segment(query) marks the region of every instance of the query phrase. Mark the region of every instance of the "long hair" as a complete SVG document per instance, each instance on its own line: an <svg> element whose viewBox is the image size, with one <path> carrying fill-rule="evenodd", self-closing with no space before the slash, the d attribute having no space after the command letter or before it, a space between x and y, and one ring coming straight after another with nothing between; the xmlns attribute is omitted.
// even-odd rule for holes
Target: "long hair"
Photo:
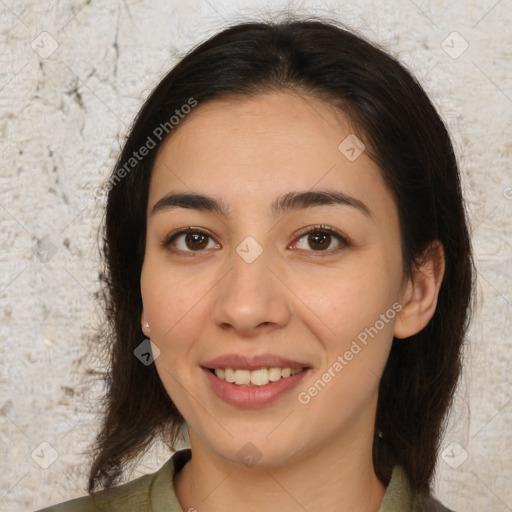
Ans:
<svg viewBox="0 0 512 512"><path fill-rule="evenodd" d="M231 26L194 48L164 77L145 102L134 123L109 180L103 246L105 263L104 287L109 330L103 341L110 355L104 400L105 414L93 448L88 490L90 494L98 485L107 488L118 483L128 463L145 450L160 436L173 451L184 420L162 385L154 364L145 366L133 354L144 338L140 325L141 305L140 276L144 257L149 183L155 156L163 140L177 130L186 105L235 96L243 98L270 91L292 90L316 96L346 113L379 169L398 206L404 271L410 274L431 242L437 238L444 246L446 268L434 315L426 327L406 340L395 339L380 384L376 417L373 456L374 469L381 482L388 484L394 464L400 464L405 470L415 491L429 493L447 410L451 404L461 368L461 349L470 318L474 268L457 162L447 129L425 92L407 69L388 53L334 21L312 19L274 22L248 22ZM143 159L139 149L149 145L153 146Z"/></svg>

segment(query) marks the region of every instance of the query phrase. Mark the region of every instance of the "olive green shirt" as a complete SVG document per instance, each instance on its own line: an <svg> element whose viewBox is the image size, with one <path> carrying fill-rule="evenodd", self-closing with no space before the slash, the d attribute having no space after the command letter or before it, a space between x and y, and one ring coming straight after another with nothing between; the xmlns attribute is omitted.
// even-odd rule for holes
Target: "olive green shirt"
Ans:
<svg viewBox="0 0 512 512"><path fill-rule="evenodd" d="M37 512L184 512L178 501L173 488L173 476L191 459L191 450L188 448L175 452L172 456L157 472L143 476L124 484L89 495L43 509ZM409 482L403 469L398 465L393 468L391 479L378 512L453 512L431 497L427 497L412 493Z"/></svg>

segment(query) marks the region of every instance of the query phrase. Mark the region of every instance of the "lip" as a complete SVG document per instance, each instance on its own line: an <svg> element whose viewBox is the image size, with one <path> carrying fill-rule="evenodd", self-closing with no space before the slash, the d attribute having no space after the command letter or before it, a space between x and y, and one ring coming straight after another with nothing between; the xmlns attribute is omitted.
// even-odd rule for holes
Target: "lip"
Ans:
<svg viewBox="0 0 512 512"><path fill-rule="evenodd" d="M253 408L260 408L276 401L299 384L311 370L310 368L286 378L282 378L278 381L272 382L262 386L248 386L229 383L224 380L219 378L212 372L208 368L202 367L202 370L206 377L214 393L221 399L227 403L236 407ZM242 369L239 365L235 368ZM264 367L260 365L256 369ZM221 368L222 366L216 367Z"/></svg>
<svg viewBox="0 0 512 512"><path fill-rule="evenodd" d="M201 367L208 369L223 369L230 368L234 369L255 370L263 368L270 368L274 367L285 368L289 368L293 370L305 368L310 368L310 364L303 362L295 361L270 354L264 354L249 356L243 356L239 354L227 354L207 361L201 364Z"/></svg>

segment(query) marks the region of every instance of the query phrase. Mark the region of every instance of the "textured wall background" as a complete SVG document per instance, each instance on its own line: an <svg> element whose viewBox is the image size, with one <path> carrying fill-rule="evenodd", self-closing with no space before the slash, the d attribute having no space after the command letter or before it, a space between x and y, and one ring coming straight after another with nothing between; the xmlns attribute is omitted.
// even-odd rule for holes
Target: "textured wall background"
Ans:
<svg viewBox="0 0 512 512"><path fill-rule="evenodd" d="M0 0L0 105L1 111L0 252L0 511L31 510L85 494L87 449L94 437L98 423L98 400L103 388L94 378L100 364L86 346L102 316L95 297L99 260L96 239L103 203L96 192L113 163L127 129L146 95L181 54L228 23L279 8L293 8L295 12L334 15L394 52L416 75L439 108L453 134L462 167L465 192L469 205L478 271L478 306L470 335L466 369L439 459L436 493L448 507L467 512L485 510L503 512L512 510L512 475L511 304L512 300L511 253L512 177L510 171L512 103L511 49L512 8L509 0L458 1L334 2L286 2L190 0L105 2L101 0L48 2ZM156 445L127 479L157 469L170 454Z"/></svg>

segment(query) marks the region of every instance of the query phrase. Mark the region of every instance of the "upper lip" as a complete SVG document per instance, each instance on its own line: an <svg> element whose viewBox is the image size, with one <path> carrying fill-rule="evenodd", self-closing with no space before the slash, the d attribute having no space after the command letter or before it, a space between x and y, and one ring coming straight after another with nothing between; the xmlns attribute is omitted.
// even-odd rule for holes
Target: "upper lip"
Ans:
<svg viewBox="0 0 512 512"><path fill-rule="evenodd" d="M237 354L226 354L204 362L200 366L210 369L227 369L225 368L236 369L255 370L263 368L269 368L276 367L281 368L300 369L309 367L307 363L292 360L271 354L264 354L248 356Z"/></svg>

